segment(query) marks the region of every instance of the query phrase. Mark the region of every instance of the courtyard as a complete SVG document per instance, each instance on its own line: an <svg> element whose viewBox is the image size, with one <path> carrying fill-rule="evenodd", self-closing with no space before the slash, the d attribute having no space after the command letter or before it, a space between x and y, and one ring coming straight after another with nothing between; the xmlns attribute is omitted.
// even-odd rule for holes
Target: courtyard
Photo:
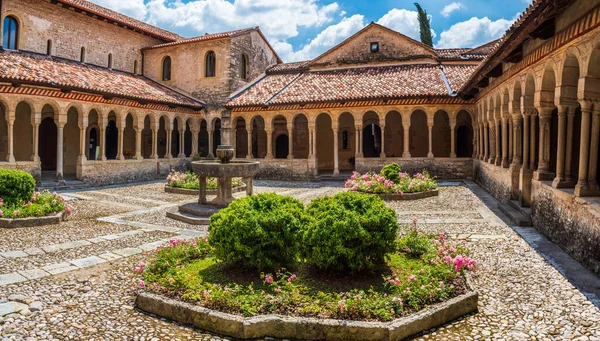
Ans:
<svg viewBox="0 0 600 341"><path fill-rule="evenodd" d="M0 304L5 308L8 301L26 304L27 308L0 318L0 335L3 340L105 340L109 339L144 340L221 340L218 336L144 314L134 308L136 289L134 267L147 260L153 249L171 239L192 239L205 236L207 227L191 225L165 218L166 210L191 199L186 195L164 193L164 181L123 186L98 188L77 192L61 193L74 209L68 220L58 225L7 230L0 230ZM466 243L480 266L470 279L479 294L479 312L416 337L425 340L564 340L600 340L600 310L552 266L509 225L506 218L496 209L497 201L471 180L441 183L439 196L412 201L388 201L387 205L395 210L401 225L411 225L416 218L418 228L430 233L445 232L450 239ZM306 203L320 196L334 194L344 190L342 182L291 182L262 180L255 182L255 193L273 192L294 197Z"/></svg>

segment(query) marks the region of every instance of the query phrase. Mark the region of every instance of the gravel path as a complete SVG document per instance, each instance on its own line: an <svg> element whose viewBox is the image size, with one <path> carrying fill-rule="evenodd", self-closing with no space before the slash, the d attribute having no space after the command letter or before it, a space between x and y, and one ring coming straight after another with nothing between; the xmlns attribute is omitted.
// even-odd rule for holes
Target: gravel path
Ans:
<svg viewBox="0 0 600 341"><path fill-rule="evenodd" d="M387 202L403 220L417 217L419 228L431 233L446 232L453 241L467 243L480 265L480 270L473 275L473 283L480 293L479 312L415 338L419 340L581 340L600 341L600 311L550 265L515 232L483 204L481 200L466 186L440 188L440 196L416 201ZM133 269L138 263L147 261L149 254L143 253L64 274L0 287L0 303L15 293L42 303L43 308L27 315L11 314L0 318L0 339L8 340L226 340L219 337L143 314L134 309ZM124 220L142 222L161 227L204 231L205 227L195 227L165 218L165 209L137 215L133 210L152 206L146 199L158 201L154 207L191 199L184 195L165 194L161 182L75 193L101 200L80 200L73 202L76 212L67 223L51 227L0 231L0 251L19 250L31 245L38 246L90 238L136 229L132 226L97 222L96 218L131 212ZM61 260L67 257L79 257L114 248L123 248L171 236L171 232L147 231L119 239L58 252L11 259L0 259L0 272L14 271L30 264L38 265ZM306 203L319 196L334 194L342 190L341 183L255 181L255 192L275 192L294 196ZM135 203L132 209L102 202L116 197L120 203ZM440 223L435 221L458 218L473 219L467 223Z"/></svg>

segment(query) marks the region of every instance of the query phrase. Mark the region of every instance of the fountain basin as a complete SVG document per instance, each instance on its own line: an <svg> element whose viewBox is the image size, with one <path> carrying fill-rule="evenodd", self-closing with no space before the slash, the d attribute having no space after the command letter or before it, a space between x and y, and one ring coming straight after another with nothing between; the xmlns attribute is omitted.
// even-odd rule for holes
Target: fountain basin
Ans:
<svg viewBox="0 0 600 341"><path fill-rule="evenodd" d="M238 177L247 178L252 177L259 171L259 163L257 162L240 160L232 160L227 163L222 163L217 160L203 160L201 161L196 161L192 162L192 168L195 174L201 177L213 177L220 178L224 177L229 178Z"/></svg>

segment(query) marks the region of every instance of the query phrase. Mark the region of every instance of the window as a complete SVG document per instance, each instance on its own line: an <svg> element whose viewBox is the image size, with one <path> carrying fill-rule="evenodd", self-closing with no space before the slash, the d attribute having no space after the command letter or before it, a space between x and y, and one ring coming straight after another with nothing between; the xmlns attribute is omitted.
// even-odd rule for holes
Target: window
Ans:
<svg viewBox="0 0 600 341"><path fill-rule="evenodd" d="M134 62L134 66L133 73L136 74L138 73L137 68L138 70L138 63L136 59Z"/></svg>
<svg viewBox="0 0 600 341"><path fill-rule="evenodd" d="M81 47L80 56L80 62L84 63L86 60L86 52L85 47Z"/></svg>
<svg viewBox="0 0 600 341"><path fill-rule="evenodd" d="M113 65L113 57L111 53L109 53L108 58L108 68L111 69L112 69Z"/></svg>
<svg viewBox="0 0 600 341"><path fill-rule="evenodd" d="M171 80L171 58L168 56L164 58L162 68L162 79L163 81L167 81Z"/></svg>
<svg viewBox="0 0 600 341"><path fill-rule="evenodd" d="M242 54L242 60L240 73L240 77L243 79L248 79L249 71L248 58L246 54Z"/></svg>
<svg viewBox="0 0 600 341"><path fill-rule="evenodd" d="M47 55L52 55L52 40L48 39L50 40L47 40Z"/></svg>
<svg viewBox="0 0 600 341"><path fill-rule="evenodd" d="M371 53L375 53L379 52L379 43L377 42L371 42L370 45L370 49Z"/></svg>
<svg viewBox="0 0 600 341"><path fill-rule="evenodd" d="M5 48L14 50L18 49L18 24L15 18L11 16L7 16L4 20L3 35L3 45Z"/></svg>
<svg viewBox="0 0 600 341"><path fill-rule="evenodd" d="M214 52L213 51L209 51L206 55L205 60L205 77L215 77L216 73L216 56Z"/></svg>

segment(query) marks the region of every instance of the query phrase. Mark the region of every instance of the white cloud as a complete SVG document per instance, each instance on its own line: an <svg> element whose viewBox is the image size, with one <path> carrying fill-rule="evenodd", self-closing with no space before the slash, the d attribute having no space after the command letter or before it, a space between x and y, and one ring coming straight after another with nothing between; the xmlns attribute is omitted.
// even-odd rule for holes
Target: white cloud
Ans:
<svg viewBox="0 0 600 341"><path fill-rule="evenodd" d="M444 7L441 12L441 14L445 17L449 17L450 14L455 11L458 10L465 8L465 7L462 3L458 2L452 2Z"/></svg>
<svg viewBox="0 0 600 341"><path fill-rule="evenodd" d="M500 19L493 21L486 17L482 18L473 17L466 21L457 23L453 25L447 30L443 31L440 35L440 39L436 45L436 48L471 47L479 46L496 39L500 38L515 20Z"/></svg>
<svg viewBox="0 0 600 341"><path fill-rule="evenodd" d="M312 59L344 40L364 27L364 16L357 14L347 18L343 18L338 24L331 25L326 28L307 44L297 51L293 51L292 45L283 41L276 41L273 46L285 61L296 61Z"/></svg>
<svg viewBox="0 0 600 341"><path fill-rule="evenodd" d="M147 16L147 10L143 0L93 0L91 1L97 4L114 10L137 19L142 20Z"/></svg>
<svg viewBox="0 0 600 341"><path fill-rule="evenodd" d="M394 8L387 13L378 20L377 23L387 27L403 34L420 42L420 29L417 12L404 9L396 9ZM436 36L435 32L432 30L432 37Z"/></svg>

